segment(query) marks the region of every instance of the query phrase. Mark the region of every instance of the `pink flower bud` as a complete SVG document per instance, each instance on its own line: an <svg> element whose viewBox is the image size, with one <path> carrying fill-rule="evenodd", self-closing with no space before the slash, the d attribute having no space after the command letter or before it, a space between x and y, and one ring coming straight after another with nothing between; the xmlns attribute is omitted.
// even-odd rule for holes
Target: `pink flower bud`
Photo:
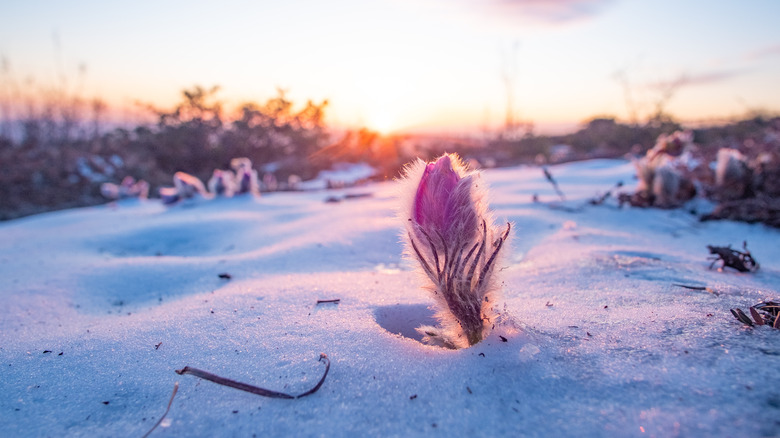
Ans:
<svg viewBox="0 0 780 438"><path fill-rule="evenodd" d="M435 162L427 164L419 185L415 199L414 218L417 223L426 228L433 226L439 229L447 228L451 219L453 207L450 202L450 196L461 177L455 172L449 155L444 155Z"/></svg>
<svg viewBox="0 0 780 438"><path fill-rule="evenodd" d="M255 196L260 196L259 183L257 171L252 168L251 160L245 158L235 158L231 160L231 166L235 171L235 194L242 194L249 193Z"/></svg>
<svg viewBox="0 0 780 438"><path fill-rule="evenodd" d="M440 235L447 240L454 238L454 234L465 233L470 236L477 231L478 224L471 192L472 181L470 176L462 177L465 172L457 157L445 154L434 162L427 164L419 183L414 201L413 217L414 221L424 233L434 236Z"/></svg>
<svg viewBox="0 0 780 438"><path fill-rule="evenodd" d="M453 348L471 346L483 339L495 314L493 309L499 282L494 279L495 269L509 235L509 226L503 231L493 225L492 219L486 207L485 192L479 173L467 171L455 154L445 154L432 163L425 163L419 160L408 167L402 185L402 200L401 213L406 224L407 254L419 263L421 272L430 282L428 289L432 291L437 302L437 315L442 327L422 327L417 330L425 335L424 340Z"/></svg>
<svg viewBox="0 0 780 438"><path fill-rule="evenodd" d="M210 193L214 196L232 197L234 195L235 187L235 179L232 171L228 170L214 169L211 177L208 182L208 188Z"/></svg>

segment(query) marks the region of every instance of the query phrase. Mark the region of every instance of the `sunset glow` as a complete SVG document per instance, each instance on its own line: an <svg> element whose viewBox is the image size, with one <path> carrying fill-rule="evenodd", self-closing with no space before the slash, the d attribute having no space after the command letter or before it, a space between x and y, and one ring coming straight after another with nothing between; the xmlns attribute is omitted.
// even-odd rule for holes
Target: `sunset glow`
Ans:
<svg viewBox="0 0 780 438"><path fill-rule="evenodd" d="M698 1L652 3L627 0L498 1L445 0L357 2L353 0L318 2L300 0L291 2L224 3L143 1L124 5L84 1L57 3L43 1L7 2L0 6L0 53L3 59L0 95L6 102L20 90L33 95L41 89L59 87L89 99L100 98L113 107L133 107L136 101L171 107L179 98L181 90L196 85L221 87L220 96L232 105L270 98L280 86L295 104L328 99L327 122L336 127L367 127L381 132L474 131L498 128L505 122L509 100L514 118L532 122L541 130L574 125L596 115L611 115L624 120L647 117L659 108L684 121L737 116L753 110L780 111L780 31L775 22L780 13L780 2L760 0L743 3Z"/></svg>

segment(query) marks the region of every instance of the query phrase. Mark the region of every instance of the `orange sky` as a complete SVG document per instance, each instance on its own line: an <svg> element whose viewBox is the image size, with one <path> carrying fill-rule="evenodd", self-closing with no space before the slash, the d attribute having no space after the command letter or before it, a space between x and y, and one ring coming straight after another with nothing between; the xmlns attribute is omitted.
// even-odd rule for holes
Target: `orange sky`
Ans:
<svg viewBox="0 0 780 438"><path fill-rule="evenodd" d="M182 88L221 85L221 97L234 105L246 100L262 101L275 95L277 86L285 89L292 100L301 105L307 100L329 100L328 123L341 127L365 126L385 132L472 132L498 128L505 122L509 97L514 118L534 122L539 132L571 127L595 115L612 115L624 120L651 115L667 91L670 96L662 108L682 120L738 116L754 109L780 110L780 40L780 2L752 0L744 2L719 1L559 0L421 0L245 2L230 0L216 4L194 1L112 3L93 1L56 2L35 0L0 4L0 53L5 61L0 92L8 96L9 84L61 84L64 76L69 90L104 99L116 108L142 101L165 107L177 102Z"/></svg>

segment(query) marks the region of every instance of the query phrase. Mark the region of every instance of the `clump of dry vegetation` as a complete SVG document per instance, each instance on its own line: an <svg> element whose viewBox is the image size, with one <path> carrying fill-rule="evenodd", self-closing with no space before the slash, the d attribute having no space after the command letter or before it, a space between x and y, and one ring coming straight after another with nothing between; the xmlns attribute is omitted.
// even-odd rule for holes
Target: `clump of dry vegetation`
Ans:
<svg viewBox="0 0 780 438"><path fill-rule="evenodd" d="M132 120L109 120L109 107L98 98L87 99L65 74L62 83L54 86L39 85L33 81L17 81L4 58L0 71L0 221L47 211L100 204L112 199L158 195L159 189L169 185L173 175L183 171L202 181L209 181L215 170L228 168L235 157L244 157L256 166L258 190L270 191L291 189L337 163L365 162L375 168L379 177L393 177L404 164L417 155L414 145L407 145L402 138L385 138L367 129L334 134L324 122L328 101L294 105L283 90L263 103L247 102L229 111L218 95L219 87L205 88L198 86L182 91L181 101L172 108L163 109L141 104ZM148 186L133 186L132 181L141 181Z"/></svg>
<svg viewBox="0 0 780 438"><path fill-rule="evenodd" d="M749 318L745 312L738 308L730 309L733 316L742 323L751 327L756 326L761 326L765 325L776 329L780 329L780 304L772 301L765 301L748 308L751 316Z"/></svg>
<svg viewBox="0 0 780 438"><path fill-rule="evenodd" d="M671 135L660 136L655 146L647 151L645 155L635 159L639 184L635 193L624 193L620 195L621 202L640 207L677 208L697 195L712 201L716 205L712 211L701 216L703 221L724 219L764 224L774 227L780 227L780 118L755 118L730 125L693 131L679 131Z"/></svg>

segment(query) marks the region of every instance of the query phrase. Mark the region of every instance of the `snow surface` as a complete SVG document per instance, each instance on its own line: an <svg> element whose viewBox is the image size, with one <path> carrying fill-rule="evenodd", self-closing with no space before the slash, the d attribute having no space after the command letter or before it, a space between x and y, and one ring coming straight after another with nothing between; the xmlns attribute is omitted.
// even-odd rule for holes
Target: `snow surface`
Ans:
<svg viewBox="0 0 780 438"><path fill-rule="evenodd" d="M112 205L45 214L0 224L0 436L143 436L163 414L175 382L181 386L165 420L151 436L776 436L780 435L780 331L766 327L746 328L732 317L728 309L780 297L780 232L763 226L729 222L700 223L688 212L588 206L578 213L550 207L557 197L538 168L524 167L486 171L495 217L513 222L512 253L502 270L506 308L521 330L504 327L473 348L453 351L421 344L414 328L431 322L430 297L419 287L418 274L402 256L392 182L333 192L271 194L255 200L250 197L195 202L165 209L158 201L125 201ZM633 186L633 167L625 161L597 160L551 167L567 199L566 206L577 206L621 180ZM327 353L333 366L319 393L297 400L268 399L174 372L186 365L277 391L300 393L313 386L325 370L318 354ZM709 269L707 244L740 247L744 239L762 267L755 275ZM674 283L711 287L720 295L677 287ZM337 304L315 304L318 299L337 299ZM335 193L343 202L322 202Z"/></svg>

